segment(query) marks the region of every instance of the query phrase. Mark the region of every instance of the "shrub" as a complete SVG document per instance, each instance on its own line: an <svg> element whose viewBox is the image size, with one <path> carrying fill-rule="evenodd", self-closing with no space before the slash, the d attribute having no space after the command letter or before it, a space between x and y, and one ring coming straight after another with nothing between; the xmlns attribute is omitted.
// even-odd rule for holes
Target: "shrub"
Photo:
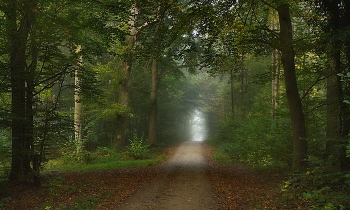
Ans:
<svg viewBox="0 0 350 210"><path fill-rule="evenodd" d="M310 157L309 160L310 166L305 173L294 174L292 178L291 178L285 183L284 190L292 193L303 199L309 201L311 209L346 209L345 206L349 206L350 196L348 189L350 188L350 174L347 172L339 171L334 168L332 160L322 160L314 157Z"/></svg>
<svg viewBox="0 0 350 210"><path fill-rule="evenodd" d="M135 159L146 159L150 157L150 153L149 146L144 139L143 134L140 138L136 135L135 134L131 140L130 138L130 144L127 149L130 156Z"/></svg>

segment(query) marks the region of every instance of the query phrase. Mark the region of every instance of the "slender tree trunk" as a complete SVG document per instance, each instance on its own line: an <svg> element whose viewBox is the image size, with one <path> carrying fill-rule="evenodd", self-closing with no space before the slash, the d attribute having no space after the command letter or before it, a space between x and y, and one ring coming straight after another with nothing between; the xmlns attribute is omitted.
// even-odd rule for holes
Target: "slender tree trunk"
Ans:
<svg viewBox="0 0 350 210"><path fill-rule="evenodd" d="M232 118L234 121L235 115L234 117L235 113L235 111L234 104L235 106L234 93L234 82L233 73L233 69L231 69L230 74L230 78L231 82L230 80L231 96L231 106Z"/></svg>
<svg viewBox="0 0 350 210"><path fill-rule="evenodd" d="M284 71L285 82L287 98L290 111L291 123L292 123L293 139L294 154L293 161L293 167L296 169L300 169L305 165L305 161L307 153L307 144L306 137L307 137L305 121L303 111L301 100L299 94L297 83L295 65L295 56L293 48L293 39L291 19L290 15L289 6L287 3L283 3L278 6L277 10L279 15L279 19L280 23L281 59Z"/></svg>
<svg viewBox="0 0 350 210"><path fill-rule="evenodd" d="M82 131L83 117L83 113L81 100L80 91L80 79L78 73L79 70L77 68L75 71L75 84L74 103L74 139L77 146L76 150L77 154L78 154L82 152L83 143L82 138Z"/></svg>
<svg viewBox="0 0 350 210"><path fill-rule="evenodd" d="M36 17L37 16L33 14L30 40L31 40L30 46L31 50L31 62L28 68L28 73L26 79L27 88L26 99L26 112L27 114L26 118L27 126L26 124L27 134L27 141L31 148L31 157L28 157L31 159L33 168L33 177L34 185L38 187L40 186L40 171L41 157L35 149L34 140L34 120L35 110L33 110L34 104L35 104L34 100L35 84L35 75L37 67L39 50L37 40Z"/></svg>
<svg viewBox="0 0 350 210"><path fill-rule="evenodd" d="M150 108L149 127L149 136L148 134L149 145L153 146L156 145L156 136L157 136L156 132L156 128L157 108L157 103L158 83L159 83L158 72L157 61L154 57L152 60L152 69L151 84L152 82L151 87Z"/></svg>
<svg viewBox="0 0 350 210"><path fill-rule="evenodd" d="M271 88L271 99L272 97L271 103L272 111L271 115L273 122L274 120L273 124L275 124L276 112L276 111L278 107L278 102L279 92L278 92L280 80L280 55L278 50L273 50L271 54L271 73L272 77ZM275 11L272 11L272 16L271 20L272 30L278 30L278 24L277 15Z"/></svg>
<svg viewBox="0 0 350 210"><path fill-rule="evenodd" d="M280 68L279 61L280 59L279 52L276 50L271 53L271 62L272 70L271 75L272 73L271 92L271 99L272 97L271 103L272 111L271 116L274 121L276 117L276 111L278 107L278 100L279 94L278 89L279 91L279 86L280 78L279 80L280 74Z"/></svg>
<svg viewBox="0 0 350 210"><path fill-rule="evenodd" d="M75 71L75 81L74 102L74 138L76 145L76 153L78 154L82 152L83 146L83 138L82 134L83 120L83 113L81 97L81 84L80 86L81 81L79 75L80 67L79 69L80 64L79 63ZM79 53L81 50L81 46L77 46L76 53ZM80 57L78 62L82 62L82 58Z"/></svg>
<svg viewBox="0 0 350 210"><path fill-rule="evenodd" d="M131 72L133 60L133 55L132 50L136 41L136 37L137 31L136 24L138 17L139 13L139 9L138 9L136 4L133 4L130 10L131 13L129 19L129 33L126 37L125 43L129 50L124 56L122 64L123 71L121 80L119 81L120 87L118 93L118 103L122 105L126 108L129 106L129 92L131 84ZM116 134L115 139L113 143L114 147L124 146L126 141L127 121L128 117L125 113L117 115L117 123Z"/></svg>

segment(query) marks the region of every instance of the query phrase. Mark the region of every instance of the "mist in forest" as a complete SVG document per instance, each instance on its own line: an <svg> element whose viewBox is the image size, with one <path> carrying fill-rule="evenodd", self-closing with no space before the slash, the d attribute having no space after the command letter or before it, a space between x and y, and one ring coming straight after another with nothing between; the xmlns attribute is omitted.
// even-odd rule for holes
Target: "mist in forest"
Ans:
<svg viewBox="0 0 350 210"><path fill-rule="evenodd" d="M205 120L201 112L197 109L195 111L191 120L191 131L192 141L204 141L206 136L207 132L205 124Z"/></svg>

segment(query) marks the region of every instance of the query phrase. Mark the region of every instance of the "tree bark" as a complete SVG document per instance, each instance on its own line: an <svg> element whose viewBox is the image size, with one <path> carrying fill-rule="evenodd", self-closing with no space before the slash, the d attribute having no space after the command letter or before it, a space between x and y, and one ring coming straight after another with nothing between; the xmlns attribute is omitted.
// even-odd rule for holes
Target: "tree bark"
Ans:
<svg viewBox="0 0 350 210"><path fill-rule="evenodd" d="M330 33L330 41L327 47L327 52L329 60L329 69L327 73L327 99L326 122L326 138L327 136L326 147L327 155L332 156L339 159L340 166L342 161L342 156L346 157L346 150L342 150L341 139L344 133L342 131L342 126L346 121L342 120L344 110L342 110L342 90L340 78L337 74L341 72L341 49L342 45L337 37L341 27L340 26L341 18L339 6L340 1L329 1L325 6L329 18L328 23L326 30Z"/></svg>
<svg viewBox="0 0 350 210"><path fill-rule="evenodd" d="M33 14L30 40L31 40L30 46L31 50L31 62L27 69L28 73L26 79L27 88L26 99L26 129L27 137L26 141L29 145L31 149L31 153L29 159L31 159L33 168L33 177L34 185L38 187L40 186L40 168L42 156L35 150L34 139L34 119L35 111L33 108L35 103L34 99L35 85L35 76L37 67L39 50L37 39L36 19L36 15Z"/></svg>
<svg viewBox="0 0 350 210"><path fill-rule="evenodd" d="M156 132L156 128L157 108L157 100L158 86L159 82L158 73L157 61L154 57L152 60L152 69L151 84L151 90L150 105L150 109L149 128L148 140L150 146L155 146L156 144L156 136L157 136Z"/></svg>
<svg viewBox="0 0 350 210"><path fill-rule="evenodd" d="M28 75L26 71L26 51L31 24L34 17L33 13L37 3L36 1L28 1L22 6L15 1L6 1L5 11L6 19L6 28L9 42L8 44L10 51L10 65L11 79L12 99L11 103L12 119L12 158L11 169L9 179L13 181L26 180L31 180L31 169L30 165L31 155L31 150L32 126L28 125L32 116L32 107L29 107L30 101L26 106L26 99L30 100L31 95L26 88L26 75ZM26 93L28 94L29 98L26 98Z"/></svg>
<svg viewBox="0 0 350 210"><path fill-rule="evenodd" d="M76 153L78 154L82 152L83 146L82 125L83 127L83 112L81 98L81 89L79 73L79 68L80 64L79 63L75 71L75 78L74 105L74 138L76 145ZM81 46L77 46L76 53L80 52L81 50ZM82 62L82 58L80 57L78 62Z"/></svg>
<svg viewBox="0 0 350 210"><path fill-rule="evenodd" d="M132 50L136 41L136 37L137 31L136 24L139 14L139 10L136 4L133 4L130 10L129 25L129 33L126 37L125 43L129 51L124 54L122 65L123 71L121 80L119 81L120 87L118 93L118 103L122 105L126 108L129 106L129 92L131 84L131 71L133 60L133 54ZM116 134L115 139L113 143L114 147L124 146L126 141L127 119L128 118L126 113L122 113L117 115L117 123Z"/></svg>
<svg viewBox="0 0 350 210"><path fill-rule="evenodd" d="M339 32L348 27L349 25L350 12L349 3L345 1L343 2L339 0L327 1L326 8L329 18L328 26L326 29L330 34L330 42L328 46L328 55L330 63L327 81L327 114L326 131L327 143L326 141L327 154L338 158L340 169L347 170L350 168L349 159L346 153L348 143L345 139L348 137L350 121L349 120L349 111L347 106L342 102L344 97L348 97L349 88L346 83L342 86L338 73L342 73L342 54L341 50L345 49L345 59L349 62L349 42L339 40ZM340 7L342 3L343 8ZM347 72L348 69L344 71Z"/></svg>
<svg viewBox="0 0 350 210"><path fill-rule="evenodd" d="M279 91L280 75L280 67L279 62L280 58L279 53L277 50L274 50L271 54L271 67L272 67L271 71L272 76L271 89L271 102L272 112L271 114L272 120L275 120L276 116L276 111L278 107L278 100L279 94L278 89Z"/></svg>
<svg viewBox="0 0 350 210"><path fill-rule="evenodd" d="M293 40L292 27L290 13L289 8L289 4L285 3L281 3L277 8L278 13L279 17L280 27L280 43L281 59L284 71L285 84L288 103L290 111L290 115L292 127L293 135L293 145L294 149L293 166L296 169L300 169L306 165L305 159L307 158L307 143L306 138L307 136L305 122L301 100L298 89L296 76L295 63L295 56L293 48Z"/></svg>
<svg viewBox="0 0 350 210"><path fill-rule="evenodd" d="M341 132L341 90L341 86L340 77L336 74L340 72L340 50L332 47L331 45L330 61L331 64L328 72L327 85L327 91L326 95L327 99L326 122L326 134L327 140L326 145L328 154L333 155L338 153L336 148L339 144L339 140Z"/></svg>
<svg viewBox="0 0 350 210"><path fill-rule="evenodd" d="M348 137L350 129L350 111L348 106L344 103L342 103L341 109L342 117L342 121L341 136L343 141L341 142L342 144L340 151L340 168L345 171L349 171L350 169L350 157L347 155ZM350 22L348 21L350 18L350 3L345 1L343 2L344 6L344 16L341 22L343 23L342 28L349 28L350 26ZM350 41L348 38L345 42L345 51L346 61L348 65L347 66L346 72L350 72ZM348 84L344 84L344 88L342 89L343 95L343 97L347 99L350 98L350 85Z"/></svg>
<svg viewBox="0 0 350 210"><path fill-rule="evenodd" d="M273 125L275 123L276 113L276 111L278 107L278 100L279 94L278 89L279 91L280 77L280 55L278 50L273 50L271 53L271 73L272 77L271 86L271 106L272 110L271 115L273 121ZM278 30L278 26L277 15L275 11L272 11L272 16L271 20L272 30Z"/></svg>

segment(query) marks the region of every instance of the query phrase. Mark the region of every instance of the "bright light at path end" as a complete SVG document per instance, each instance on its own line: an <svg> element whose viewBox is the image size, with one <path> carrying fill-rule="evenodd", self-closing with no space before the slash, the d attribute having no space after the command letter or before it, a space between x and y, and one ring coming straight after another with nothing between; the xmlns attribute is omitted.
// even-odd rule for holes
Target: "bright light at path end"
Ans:
<svg viewBox="0 0 350 210"><path fill-rule="evenodd" d="M198 110L197 109L194 113L192 120L191 132L192 140L195 141L201 141L205 140L206 133L205 122L205 121L200 111Z"/></svg>

